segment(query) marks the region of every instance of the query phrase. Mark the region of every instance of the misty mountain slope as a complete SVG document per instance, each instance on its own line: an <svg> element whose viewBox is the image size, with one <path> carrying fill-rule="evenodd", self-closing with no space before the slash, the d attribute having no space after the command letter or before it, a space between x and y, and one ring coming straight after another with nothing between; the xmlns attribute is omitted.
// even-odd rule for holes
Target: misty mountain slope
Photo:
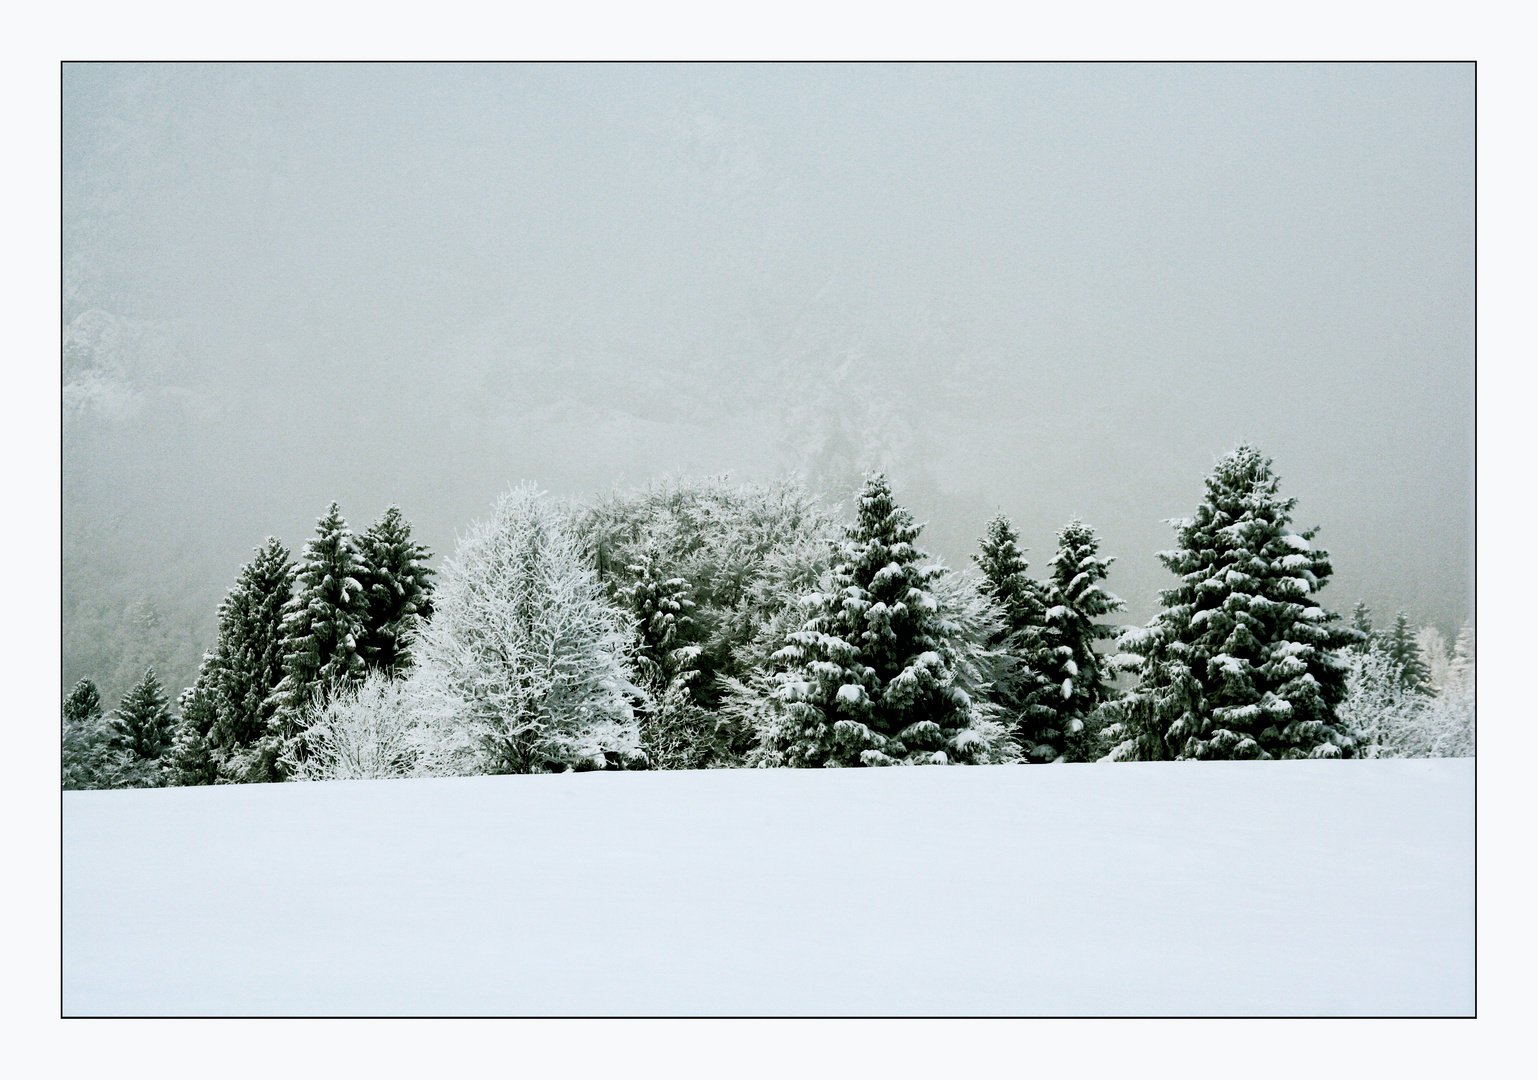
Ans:
<svg viewBox="0 0 1538 1080"><path fill-rule="evenodd" d="M1471 1014L1474 1002L1473 761L1131 764L1109 767L720 771L263 785L63 794L63 1006L65 1014Z"/></svg>

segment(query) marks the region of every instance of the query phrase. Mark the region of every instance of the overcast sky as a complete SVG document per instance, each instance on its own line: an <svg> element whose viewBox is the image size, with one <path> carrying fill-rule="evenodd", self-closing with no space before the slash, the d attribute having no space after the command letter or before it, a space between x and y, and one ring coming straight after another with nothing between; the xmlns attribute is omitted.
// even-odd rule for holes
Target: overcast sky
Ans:
<svg viewBox="0 0 1538 1080"><path fill-rule="evenodd" d="M1173 543L1165 518L1192 513L1213 460L1246 438L1265 449L1337 567L1324 601L1345 611L1358 599L1450 626L1472 613L1474 117L1472 66L66 66L64 78L66 680L87 673L69 651L70 615L143 594L168 611L211 612L252 548L271 532L298 548L331 498L360 529L395 501L438 552L507 485L528 478L563 496L673 470L761 479L794 468L846 505L862 468L881 466L923 520L929 549L960 565L997 509L1015 518L1039 573L1059 525L1077 513L1100 530L1130 622L1146 620L1171 578L1152 553Z"/></svg>

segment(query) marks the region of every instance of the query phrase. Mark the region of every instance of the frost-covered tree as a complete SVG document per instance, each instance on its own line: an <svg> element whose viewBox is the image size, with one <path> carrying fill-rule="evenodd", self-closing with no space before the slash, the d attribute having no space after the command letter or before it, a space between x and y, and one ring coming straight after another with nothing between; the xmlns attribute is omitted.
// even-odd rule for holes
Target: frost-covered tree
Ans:
<svg viewBox="0 0 1538 1080"><path fill-rule="evenodd" d="M308 541L296 575L296 591L284 608L282 622L283 677L272 693L272 717L264 740L278 753L297 731L299 715L318 694L323 699L332 687L361 680L367 669L358 648L367 624L369 599L360 579L367 573L355 539L334 501L317 524L317 535Z"/></svg>
<svg viewBox="0 0 1538 1080"><path fill-rule="evenodd" d="M1472 635L1468 627L1460 637L1461 648L1439 668L1443 677L1432 684L1429 693L1406 682L1400 662L1383 646L1351 654L1348 660L1347 694L1337 711L1340 720L1356 737L1361 757L1461 757L1474 755L1474 717ZM1439 634L1432 644L1442 644Z"/></svg>
<svg viewBox="0 0 1538 1080"><path fill-rule="evenodd" d="M632 640L627 618L608 598L554 506L530 484L504 493L489 518L473 524L442 571L432 620L420 629L413 651L418 669L412 677L435 708L475 749L475 771L499 773L613 767L641 760L638 731L628 696L637 693L624 665Z"/></svg>
<svg viewBox="0 0 1538 1080"><path fill-rule="evenodd" d="M103 785L103 779L110 766L112 751L109 732L105 729L102 703L95 683L88 679L81 679L63 701L62 746L62 787L68 790L92 789Z"/></svg>
<svg viewBox="0 0 1538 1080"><path fill-rule="evenodd" d="M398 506L390 506L358 541L364 568L361 578L367 597L367 618L359 651L369 667L394 677L410 667L409 634L418 624L432 616L432 570L427 564L432 555L428 548L411 540L411 528Z"/></svg>
<svg viewBox="0 0 1538 1080"><path fill-rule="evenodd" d="M1431 693L1430 674L1416 639L1416 635L1405 612L1400 611L1396 614L1393 627L1381 637L1381 646L1398 670L1400 679L1405 686L1423 694Z"/></svg>
<svg viewBox="0 0 1538 1080"><path fill-rule="evenodd" d="M132 687L108 720L108 726L114 746L126 750L137 759L158 760L171 744L174 723L163 688L154 670L149 668L141 680Z"/></svg>
<svg viewBox="0 0 1538 1080"><path fill-rule="evenodd" d="M1424 697L1403 684L1398 667L1382 648L1351 649L1346 658L1347 672L1345 695L1336 710L1338 722L1354 738L1357 757L1365 758L1414 757L1420 741L1419 730L1425 703Z"/></svg>
<svg viewBox="0 0 1538 1080"><path fill-rule="evenodd" d="M774 676L775 719L762 730L763 745L755 763L801 767L983 762L1013 757L1014 747L1001 726L990 720L991 707L964 689L968 669L999 625L991 613L969 627L942 608L937 582L950 573L913 544L922 529L896 501L883 475L868 476L854 523L848 530L818 591L804 598L805 620L775 657L783 667ZM983 601L970 581L964 588L975 604Z"/></svg>
<svg viewBox="0 0 1538 1080"><path fill-rule="evenodd" d="M1099 556L1099 541L1093 529L1075 518L1058 533L1058 546L1043 593L1042 621L1031 657L1038 683L1026 700L1024 715L1028 727L1020 733L1033 761L1087 761L1099 757L1097 710L1111 697L1107 664L1095 647L1097 642L1115 637L1117 630L1097 620L1125 608L1125 603L1102 587L1113 559Z"/></svg>
<svg viewBox="0 0 1538 1080"><path fill-rule="evenodd" d="M574 530L612 601L628 609L635 605L627 596L643 571L659 581L678 580L688 582L689 622L677 627L673 648L698 647L688 666L687 687L672 679L665 694L669 728L686 741L704 737L704 744L677 745L678 754L700 765L739 765L756 744L757 730L740 710L721 708L726 686L739 685L770 665L767 658L784 643L784 632L800 627L794 600L816 586L818 576L828 567L829 539L838 533L837 520L796 479L785 479L762 485L730 483L726 478L663 477L631 491L614 491L575 510ZM712 718L708 728L698 727L697 705Z"/></svg>
<svg viewBox="0 0 1538 1080"><path fill-rule="evenodd" d="M450 775L470 769L470 764L445 759L444 732L440 731L430 703L410 679L392 678L377 670L369 672L361 683L345 682L317 700L315 706L304 713L301 732L281 763L291 779L301 781L400 778L425 775Z"/></svg>
<svg viewBox="0 0 1538 1080"><path fill-rule="evenodd" d="M1337 721L1335 709L1345 693L1345 664L1338 652L1362 639L1312 598L1333 574L1328 554L1312 545L1317 528L1295 534L1289 527L1296 499L1281 498L1271 461L1247 444L1223 458L1206 480L1206 497L1192 518L1174 521L1179 547L1158 556L1180 579L1178 586L1160 593L1163 609L1148 626L1122 635L1120 665L1138 670L1138 686L1106 709L1113 722L1106 732L1112 759L1337 757L1352 754L1352 740Z"/></svg>

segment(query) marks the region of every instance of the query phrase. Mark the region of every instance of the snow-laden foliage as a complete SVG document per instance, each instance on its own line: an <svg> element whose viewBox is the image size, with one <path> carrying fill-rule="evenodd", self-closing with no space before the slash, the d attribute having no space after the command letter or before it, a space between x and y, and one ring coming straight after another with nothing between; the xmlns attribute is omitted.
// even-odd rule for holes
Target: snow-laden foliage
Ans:
<svg viewBox="0 0 1538 1080"><path fill-rule="evenodd" d="M81 679L64 699L62 714L62 773L63 787L68 790L89 789L104 786L103 777L110 768L113 756L109 732L105 728L102 705L97 687L91 680Z"/></svg>
<svg viewBox="0 0 1538 1080"><path fill-rule="evenodd" d="M975 692L985 689L982 662L994 656L986 641L999 627L996 614L971 581L942 590L939 582L951 573L913 545L921 530L907 510L897 505L883 475L868 476L855 523L849 528L817 590L803 597L804 620L773 657L777 663L754 764L802 767L984 762L1011 759L1017 752L991 706Z"/></svg>
<svg viewBox="0 0 1538 1080"><path fill-rule="evenodd" d="M220 777L220 767L227 759L212 743L210 738L218 718L218 696L200 676L193 686L184 690L178 699L180 715L177 721L171 746L163 761L168 783L175 786L197 786L217 783Z"/></svg>
<svg viewBox="0 0 1538 1080"><path fill-rule="evenodd" d="M419 776L459 775L474 770L470 746L434 708L434 697L424 681L412 678L393 678L380 671L371 671L361 683L344 682L325 695L317 695L303 714L300 733L282 763L291 778L299 781L400 778Z"/></svg>
<svg viewBox="0 0 1538 1080"><path fill-rule="evenodd" d="M288 743L297 733L300 715L317 693L324 696L331 688L362 679L367 669L359 649L367 627L369 598L361 580L368 573L356 539L340 512L338 504L333 501L317 524L317 535L308 541L297 571L295 595L284 607L282 622L283 678L273 692L274 708L266 740L282 755L290 757Z"/></svg>
<svg viewBox="0 0 1538 1080"><path fill-rule="evenodd" d="M688 662L673 669L665 681L648 685L648 711L642 725L674 746L653 759L654 767L685 763L695 767L739 764L755 744L756 731L731 710L720 709L725 686L751 676L783 642L782 632L792 600L810 589L827 565L828 539L839 531L832 514L796 480L786 479L763 485L730 483L724 476L699 479L669 476L627 492L613 491L574 511L574 527L611 600L636 613L637 649L643 658L656 646L643 639L652 614L644 609L656 583L669 582L667 602L687 606L687 616L674 627L671 650L687 650Z"/></svg>
<svg viewBox="0 0 1538 1080"><path fill-rule="evenodd" d="M1337 711L1341 723L1354 733L1361 757L1465 757L1474 755L1475 717L1472 629L1465 627L1459 638L1460 648L1442 664L1428 665L1428 670L1439 672L1437 681L1417 686L1405 679L1402 661L1385 640L1348 656L1347 693ZM1440 645L1440 634L1429 640Z"/></svg>
<svg viewBox="0 0 1538 1080"><path fill-rule="evenodd" d="M1117 636L1115 629L1097 620L1126 607L1123 601L1102 587L1114 559L1098 555L1099 541L1093 529L1075 518L1058 532L1058 547L1042 592L1042 621L1028 660L1036 674L1035 685L1025 700L1023 714L1030 727L1022 733L1031 758L1038 761L1087 761L1099 758L1100 709L1111 697L1108 668L1095 643Z"/></svg>
<svg viewBox="0 0 1538 1080"><path fill-rule="evenodd" d="M530 484L505 492L488 518L472 525L442 570L432 621L421 629L412 648L417 663L411 681L439 714L474 747L473 771L495 773L613 767L642 760L638 730L628 698L638 693L625 668L633 637L627 618L608 598L554 505Z"/></svg>
<svg viewBox="0 0 1538 1080"><path fill-rule="evenodd" d="M125 750L138 759L156 760L170 747L174 723L163 688L153 669L148 669L142 679L131 689L108 719L107 726L114 747Z"/></svg>
<svg viewBox="0 0 1538 1080"><path fill-rule="evenodd" d="M1111 760L1158 759L1339 757L1351 755L1354 741L1336 720L1335 708L1345 693L1345 665L1338 651L1362 640L1358 632L1338 625L1339 618L1312 599L1333 573L1328 554L1312 545L1317 529L1294 533L1289 527L1296 499L1281 499L1270 461L1247 444L1225 456L1206 480L1207 495L1193 518L1175 521L1179 547L1158 556L1181 580L1177 587L1161 592L1162 610L1148 626L1122 635L1120 665L1138 671L1138 687L1106 707Z"/></svg>
<svg viewBox="0 0 1538 1080"><path fill-rule="evenodd" d="M358 650L369 667L393 676L404 672L412 663L406 640L414 629L432 616L433 571L427 564L432 552L411 538L411 528L398 506L392 506L358 540L364 569L360 579L367 597L365 628Z"/></svg>
<svg viewBox="0 0 1538 1080"><path fill-rule="evenodd" d="M1044 585L1028 575L1029 565L1018 543L1018 534L1006 516L1000 513L988 523L986 534L979 540L980 552L972 556L983 576L979 586L997 610L1000 626L988 642L1013 662L1000 672L989 695L1027 748L1039 745L1037 709L1029 703L1047 689L1045 676L1041 674L1038 656L1043 647L1041 640L1046 608Z"/></svg>
<svg viewBox="0 0 1538 1080"><path fill-rule="evenodd" d="M639 687L646 693L640 707L640 731L642 744L652 768L691 768L705 766L713 756L712 722L706 709L697 701L696 688L703 674L698 667L702 650L699 645L686 643L695 624L691 584L683 578L661 578L654 572L656 559L650 552L642 563L628 568L634 580L618 594L633 617L637 642L632 660Z"/></svg>

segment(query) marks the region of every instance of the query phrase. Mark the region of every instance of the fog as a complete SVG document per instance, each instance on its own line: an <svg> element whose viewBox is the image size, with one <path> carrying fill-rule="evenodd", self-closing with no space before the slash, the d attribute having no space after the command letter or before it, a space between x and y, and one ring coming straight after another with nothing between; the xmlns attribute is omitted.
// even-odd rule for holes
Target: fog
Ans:
<svg viewBox="0 0 1538 1080"><path fill-rule="evenodd" d="M395 501L439 557L508 484L530 478L561 497L673 471L760 480L792 470L847 507L864 468L882 468L922 521L927 549L961 566L993 512L1011 515L1040 573L1058 527L1077 514L1100 530L1128 623L1146 621L1171 578L1153 555L1173 542L1166 519L1192 513L1214 460L1243 439L1264 448L1337 567L1324 604L1346 612L1357 599L1451 629L1473 606L1474 80L1472 65L752 66L152 66L67 64L63 76L64 681L95 677L109 703L152 661L176 690L212 641L215 608L254 546L273 533L297 551L332 498L359 530Z"/></svg>

